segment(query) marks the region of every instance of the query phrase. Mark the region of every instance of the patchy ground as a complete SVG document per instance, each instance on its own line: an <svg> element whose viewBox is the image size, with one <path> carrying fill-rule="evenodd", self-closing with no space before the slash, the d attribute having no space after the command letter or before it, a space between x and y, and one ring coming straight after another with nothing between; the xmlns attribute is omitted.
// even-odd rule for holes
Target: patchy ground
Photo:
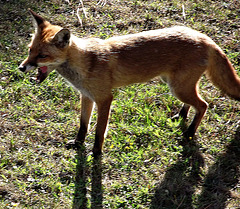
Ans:
<svg viewBox="0 0 240 209"><path fill-rule="evenodd" d="M178 127L179 122L172 122L169 118L178 112L181 105L169 92L168 87L156 80L149 83L135 85L114 91L115 99L113 103L109 129L104 148L104 155L97 161L92 158L92 151L96 114L93 115L91 129L84 148L78 152L71 150L66 150L64 146L69 139L74 139L79 128L80 94L73 89L58 75L54 72L40 85L33 84L30 78L37 72L25 75L18 71L17 67L27 54L27 47L33 30L31 18L26 8L31 8L55 24L59 24L70 29L74 34L84 37L92 36L102 38L177 25L185 25L206 33L224 50L240 75L240 44L239 40L240 28L240 1L195 1L187 0L183 3L179 1L110 0L104 1L84 1L85 16L80 1L54 0L50 1L16 0L6 1L0 0L0 166L0 208L122 208L181 209L206 208L210 209L239 208L240 202L240 127L239 102L228 99L203 78L201 84L201 94L209 104L209 108L194 139L187 143L182 140L182 130ZM76 14L78 9L82 23L82 27Z"/></svg>

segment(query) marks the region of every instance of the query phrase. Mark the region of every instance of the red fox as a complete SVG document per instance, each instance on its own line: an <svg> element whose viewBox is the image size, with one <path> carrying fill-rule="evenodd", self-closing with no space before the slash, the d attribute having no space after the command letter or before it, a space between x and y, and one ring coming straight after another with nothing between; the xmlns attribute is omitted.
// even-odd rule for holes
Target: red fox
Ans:
<svg viewBox="0 0 240 209"><path fill-rule="evenodd" d="M240 79L230 62L222 50L218 47L214 41L207 36L199 32L183 26L177 26L170 28L147 31L135 34L113 37L106 40L102 40L97 38L78 38L71 34L69 30L52 24L31 10L30 11L36 22L36 31L29 46L29 56L20 64L19 69L24 72L27 72L38 67L37 81L40 83L48 76L51 71L55 69L77 89L82 92L80 128L73 145L79 147L84 141L88 128L94 101L96 103L98 115L94 147L93 148L93 154L97 156L101 154L110 110L110 106L113 98L112 89L117 87L124 86L134 83L145 82L158 76L162 77L168 84L172 92L178 99L184 103L179 115L185 121L190 107L194 108L196 112L195 117L185 133L186 138L193 137L204 115L208 105L199 95L198 90L198 82L202 74L206 74L210 81L221 90L234 99L240 100Z"/></svg>

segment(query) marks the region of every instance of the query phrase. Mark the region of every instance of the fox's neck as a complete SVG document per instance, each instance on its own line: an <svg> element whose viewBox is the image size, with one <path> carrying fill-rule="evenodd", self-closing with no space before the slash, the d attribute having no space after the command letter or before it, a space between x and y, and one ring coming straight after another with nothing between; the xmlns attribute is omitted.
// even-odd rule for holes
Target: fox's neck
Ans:
<svg viewBox="0 0 240 209"><path fill-rule="evenodd" d="M65 58L65 62L58 67L57 70L61 75L71 82L71 79L75 78L76 76L79 80L79 78L84 76L84 66L84 53L85 45L84 40L76 37L72 35L70 43L67 49L66 55ZM82 76L81 74L82 72Z"/></svg>
<svg viewBox="0 0 240 209"><path fill-rule="evenodd" d="M69 82L76 88L79 90L84 91L82 84L83 82L85 76L86 78L86 68L84 60L84 54L85 44L83 39L80 39L74 36L71 39L70 45L68 46L66 58L65 62L59 66L56 70Z"/></svg>

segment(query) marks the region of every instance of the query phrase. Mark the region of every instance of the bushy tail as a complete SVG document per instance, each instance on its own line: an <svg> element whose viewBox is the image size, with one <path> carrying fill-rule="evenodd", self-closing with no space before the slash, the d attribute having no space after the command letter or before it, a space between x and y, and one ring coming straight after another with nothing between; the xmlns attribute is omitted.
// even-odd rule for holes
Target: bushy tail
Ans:
<svg viewBox="0 0 240 209"><path fill-rule="evenodd" d="M237 73L232 65L229 60L221 49L217 47L215 47L210 49L209 55L210 59L209 60L209 64L208 68L206 72L207 77L211 80L213 84L229 96L235 99L240 101L240 79Z"/></svg>

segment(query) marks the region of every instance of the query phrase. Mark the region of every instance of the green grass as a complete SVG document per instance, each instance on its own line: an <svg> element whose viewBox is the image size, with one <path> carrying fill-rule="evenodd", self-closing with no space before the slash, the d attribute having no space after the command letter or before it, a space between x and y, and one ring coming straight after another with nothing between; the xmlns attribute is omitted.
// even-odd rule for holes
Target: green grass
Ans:
<svg viewBox="0 0 240 209"><path fill-rule="evenodd" d="M174 25L185 25L206 33L224 50L240 75L239 9L240 5L239 1L174 1L145 1L141 0L117 1L108 1L105 6L97 5L97 1L83 1L87 12L87 19L80 13L83 23L83 29L75 16L79 1L72 0L69 4L65 0L44 1L11 0L13 1L0 1L0 164L0 208L123 208L177 209L210 208L216 209L231 208L238 208L240 204L240 186L239 182L240 172L240 126L239 103L226 97L203 78L200 87L202 96L210 105L193 141L187 143L181 138L182 131L179 127L179 121L173 122L169 119L180 110L181 103L170 94L168 86L157 79L146 84L138 84L115 90L109 127L104 146L104 153L101 159L95 160L92 156L96 115L94 111L89 134L82 150L78 151L64 149L66 142L75 138L79 127L80 95L58 75L54 72L40 85L34 84L30 78L35 76L36 71L25 75L18 71L17 67L27 54L27 45L31 38L29 34L33 32L31 18L27 11L28 6L55 24L59 24L68 28L76 35L106 38L116 35L128 34L150 29L162 28ZM182 18L182 4L185 8L186 18ZM189 119L193 117L193 110Z"/></svg>

